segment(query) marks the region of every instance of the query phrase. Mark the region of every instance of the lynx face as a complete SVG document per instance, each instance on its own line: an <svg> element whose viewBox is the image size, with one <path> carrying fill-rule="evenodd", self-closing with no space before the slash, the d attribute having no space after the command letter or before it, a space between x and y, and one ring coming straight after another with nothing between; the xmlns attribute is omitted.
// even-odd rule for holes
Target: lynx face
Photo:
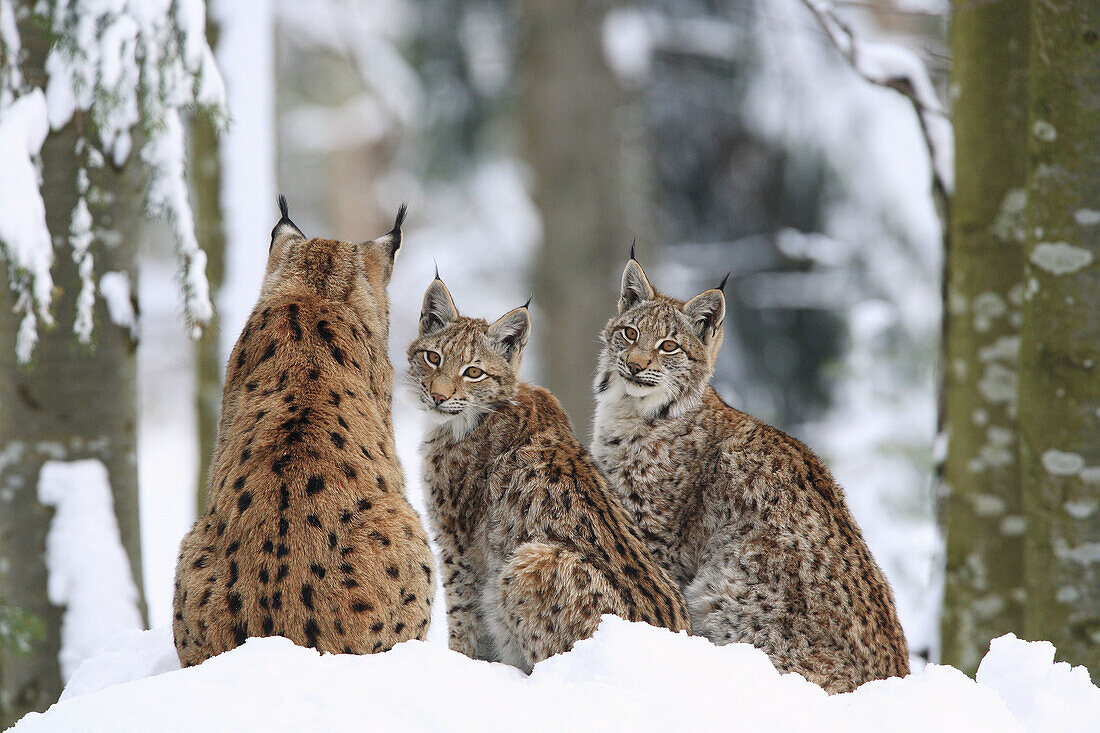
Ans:
<svg viewBox="0 0 1100 733"><path fill-rule="evenodd" d="M631 409L647 419L660 415L677 414L701 395L713 372L714 363L723 337L724 297L720 288L706 291L685 303L659 293L652 287L640 265L632 258L624 271L618 315L610 319L601 336L604 348L600 356L596 382L597 399L601 405L613 404Z"/></svg>
<svg viewBox="0 0 1100 733"><path fill-rule="evenodd" d="M491 325L484 320L460 316L445 285L437 278L426 291L420 321L419 336L408 348L410 381L422 407L437 425L449 429L457 441L471 431L494 406L512 400L516 395L523 348L527 341L530 325L527 306L514 309Z"/></svg>

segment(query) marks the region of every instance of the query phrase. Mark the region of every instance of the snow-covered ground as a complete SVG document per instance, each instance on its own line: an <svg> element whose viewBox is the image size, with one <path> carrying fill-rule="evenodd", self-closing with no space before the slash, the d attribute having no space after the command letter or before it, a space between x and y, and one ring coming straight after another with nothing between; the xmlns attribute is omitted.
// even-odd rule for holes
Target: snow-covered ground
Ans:
<svg viewBox="0 0 1100 733"><path fill-rule="evenodd" d="M322 655L279 637L249 640L244 646L190 669L180 670L168 629L125 633L78 670L59 702L44 713L28 715L12 729L17 733L41 731L333 731L354 730L453 731L622 731L779 730L849 731L1095 731L1100 717L1100 692L1083 668L1053 662L1055 649L1047 642L1027 643L1009 635L994 641L974 681L952 667L932 665L909 677L869 683L852 693L831 697L797 675L779 675L762 652L746 644L713 647L708 641L608 616L592 639L579 642L572 651L537 664L530 678L508 665L475 661L434 643L410 641L380 655Z"/></svg>

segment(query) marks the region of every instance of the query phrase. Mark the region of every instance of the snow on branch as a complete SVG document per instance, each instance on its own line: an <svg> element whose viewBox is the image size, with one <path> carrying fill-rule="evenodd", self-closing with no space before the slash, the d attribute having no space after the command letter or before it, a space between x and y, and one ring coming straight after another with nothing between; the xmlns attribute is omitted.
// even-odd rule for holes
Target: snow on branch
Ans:
<svg viewBox="0 0 1100 733"><path fill-rule="evenodd" d="M148 214L169 221L180 266L184 315L194 336L213 314L205 273L206 258L195 237L192 209L187 195L183 112L196 105L224 119L224 87L205 36L206 12L204 0L52 0L35 4L30 12L47 25L56 39L44 63L48 79L41 88L24 89L19 64L20 42L16 13L10 0L0 1L0 171L0 256L9 261L10 284L17 295L16 310L23 315L16 349L20 362L28 361L37 338L38 320L50 325L53 252L39 181L38 156L48 131L62 129L79 115L83 132L76 145L78 200L71 213L67 240L81 281L73 330L82 343L91 340L96 289L91 246L102 234L95 222L96 206L110 198L89 182L88 171L109 162L118 167L129 161L136 140L141 160L150 173L144 206Z"/></svg>
<svg viewBox="0 0 1100 733"><path fill-rule="evenodd" d="M907 98L913 105L930 158L933 190L942 202L948 202L953 191L953 142L950 122L937 96L925 65L912 51L893 44L868 43L859 39L850 26L837 16L832 5L816 0L801 0L802 4L811 12L832 43L858 74L870 83L895 90Z"/></svg>

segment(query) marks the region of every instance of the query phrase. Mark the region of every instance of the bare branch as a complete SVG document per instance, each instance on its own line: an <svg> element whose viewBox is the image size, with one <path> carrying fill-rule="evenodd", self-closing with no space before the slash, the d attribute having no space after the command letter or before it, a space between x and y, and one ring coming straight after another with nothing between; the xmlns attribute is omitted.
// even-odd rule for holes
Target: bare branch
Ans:
<svg viewBox="0 0 1100 733"><path fill-rule="evenodd" d="M933 127L950 120L936 95L925 66L915 54L899 46L863 43L848 25L835 14L833 6L814 0L800 0L813 15L834 46L848 62L855 72L867 81L878 86L889 88L905 96L914 107L930 160L933 191L945 214L953 188L953 176L948 157L949 141L946 137L935 133Z"/></svg>

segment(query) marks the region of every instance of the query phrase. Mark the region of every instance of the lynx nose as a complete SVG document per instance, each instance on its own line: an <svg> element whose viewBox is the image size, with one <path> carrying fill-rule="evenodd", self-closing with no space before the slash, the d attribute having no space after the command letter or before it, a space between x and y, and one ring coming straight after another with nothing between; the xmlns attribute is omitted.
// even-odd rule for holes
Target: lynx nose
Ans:
<svg viewBox="0 0 1100 733"><path fill-rule="evenodd" d="M643 370L644 370L645 366L637 362L631 361L627 361L627 366L632 376L636 375Z"/></svg>
<svg viewBox="0 0 1100 733"><path fill-rule="evenodd" d="M441 394L434 392L430 395L436 405L438 405L445 401L448 398Z"/></svg>

